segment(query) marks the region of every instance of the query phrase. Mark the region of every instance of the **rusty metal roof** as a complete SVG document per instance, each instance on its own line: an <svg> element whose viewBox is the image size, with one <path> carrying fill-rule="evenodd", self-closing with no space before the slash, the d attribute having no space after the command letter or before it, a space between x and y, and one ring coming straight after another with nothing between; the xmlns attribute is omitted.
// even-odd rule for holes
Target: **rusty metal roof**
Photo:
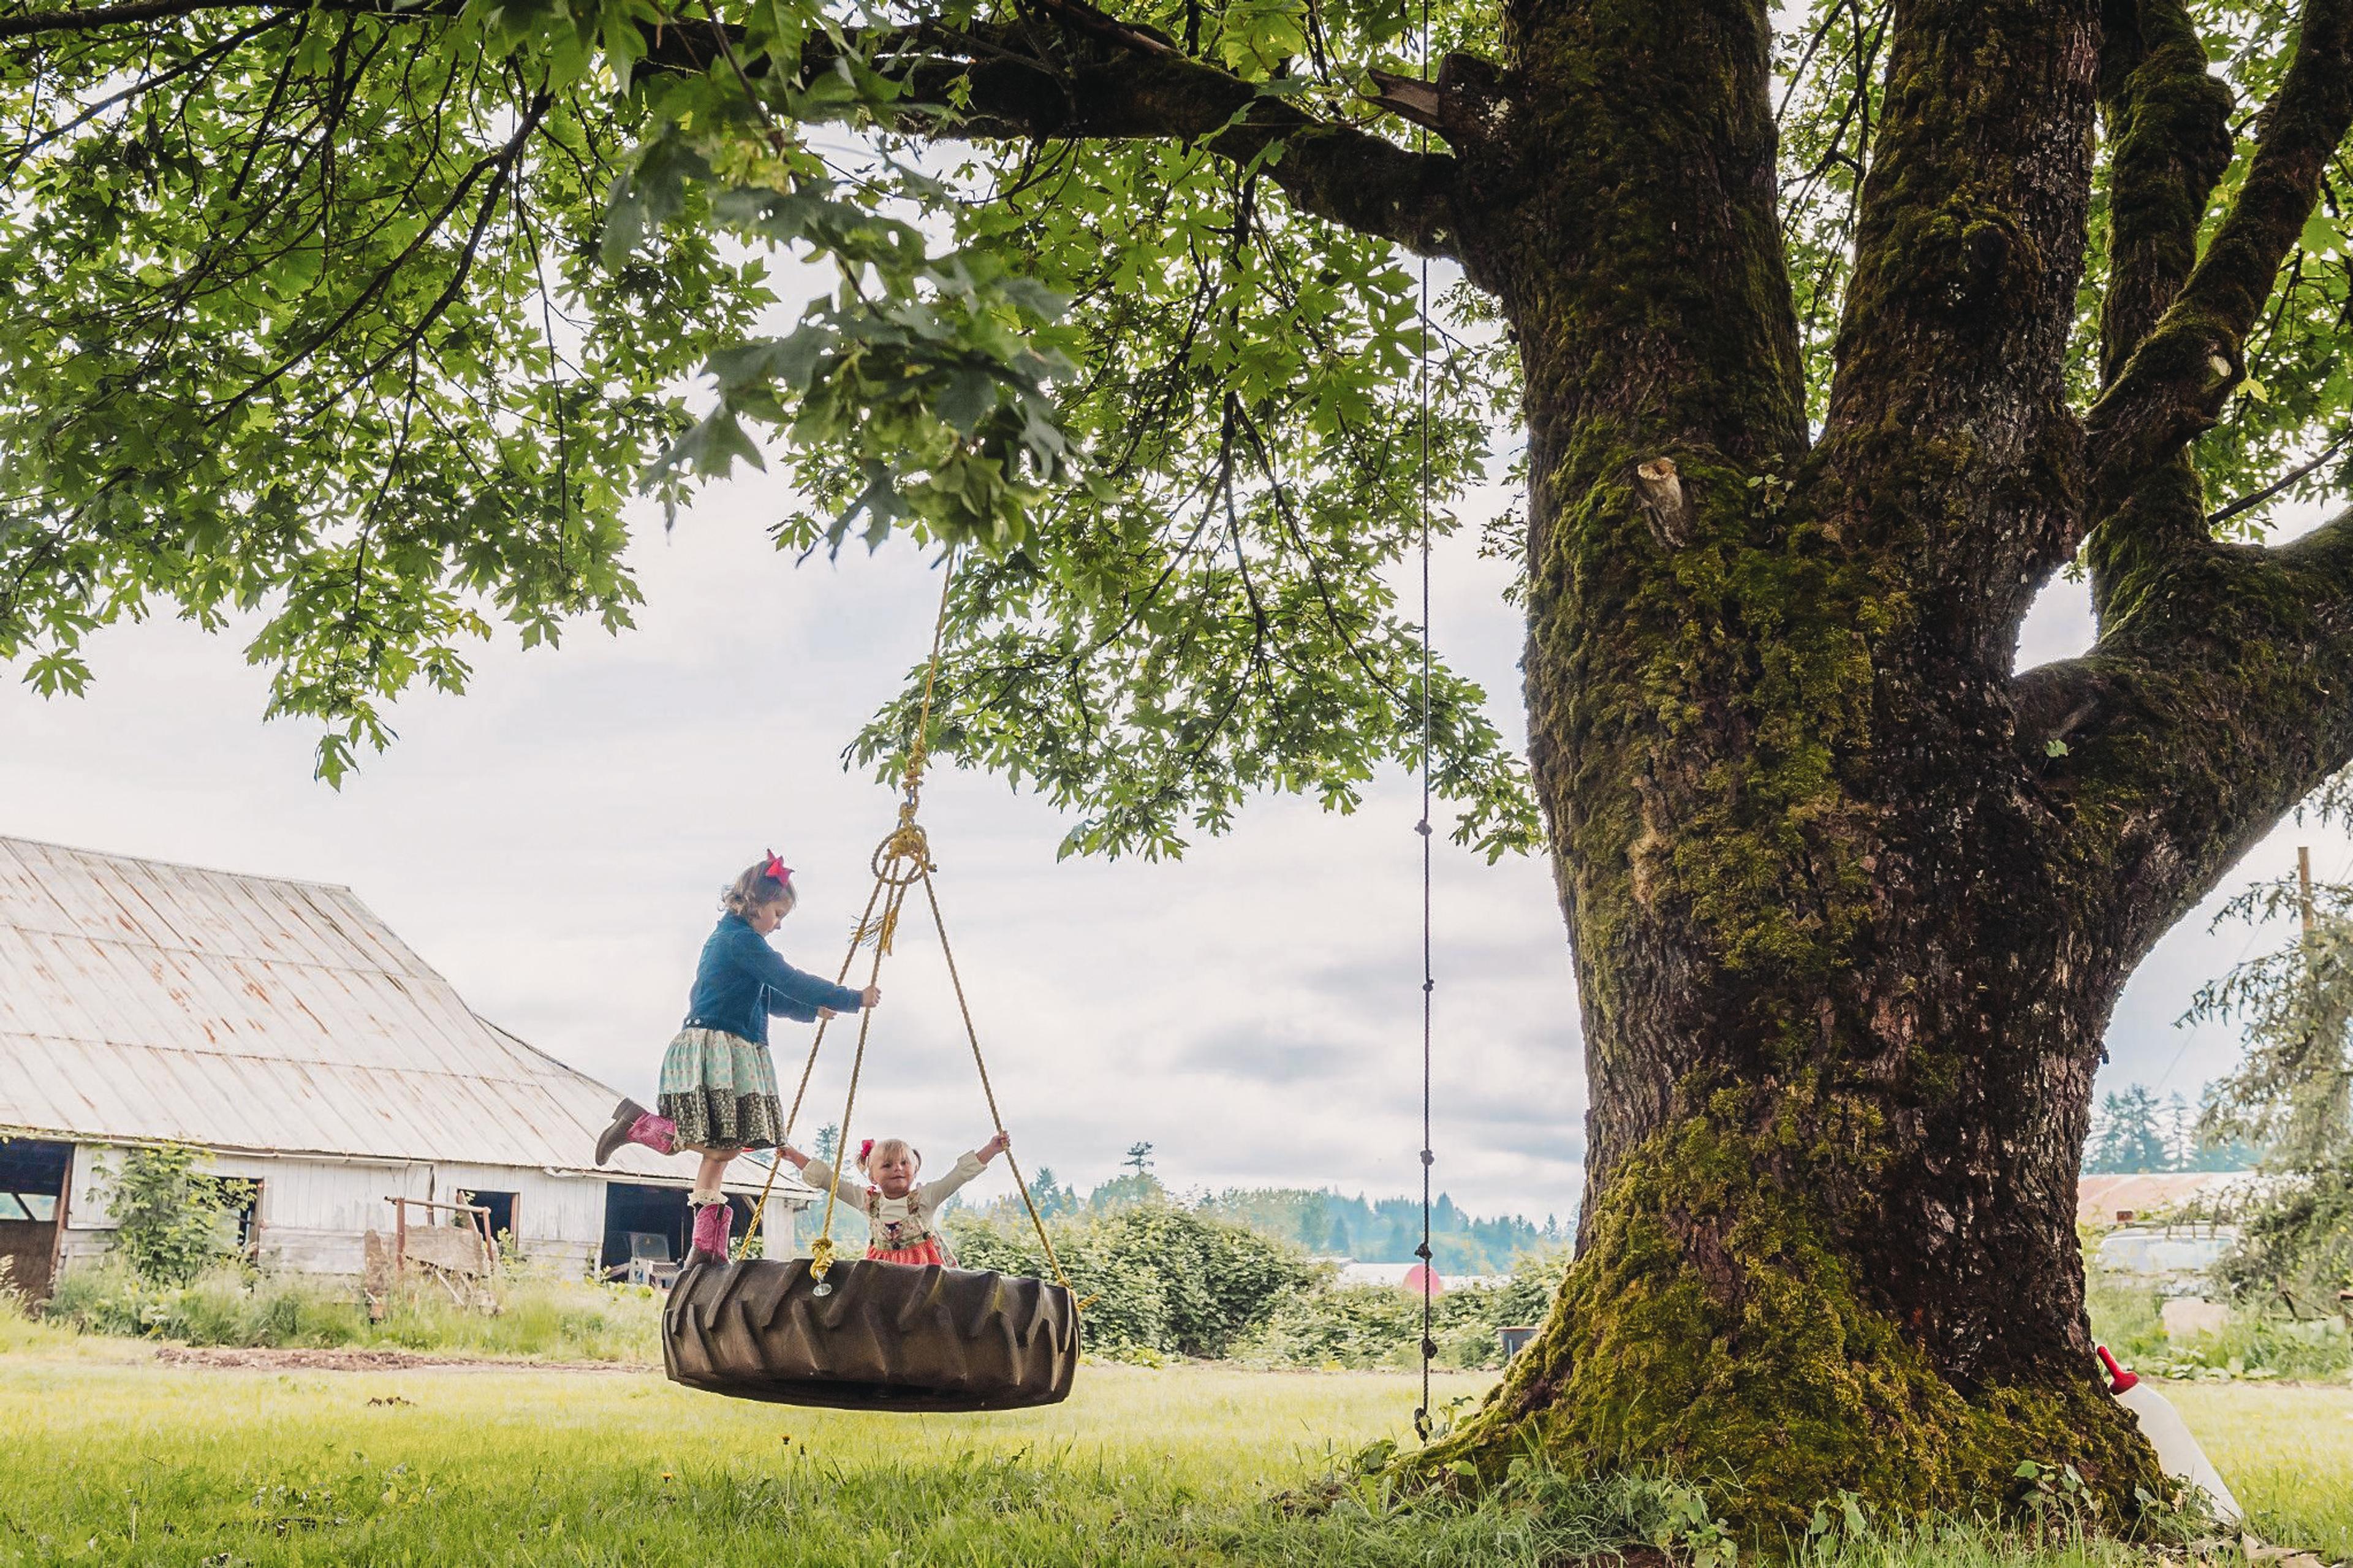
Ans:
<svg viewBox="0 0 2353 1568"><path fill-rule="evenodd" d="M0 1128L92 1141L172 1141L224 1150L453 1163L585 1172L618 1093L475 1016L453 988L344 887L206 869L0 837ZM691 1179L695 1159L626 1146L606 1172L672 1183ZM765 1168L730 1186L757 1190ZM801 1184L780 1173L778 1188L805 1195Z"/></svg>

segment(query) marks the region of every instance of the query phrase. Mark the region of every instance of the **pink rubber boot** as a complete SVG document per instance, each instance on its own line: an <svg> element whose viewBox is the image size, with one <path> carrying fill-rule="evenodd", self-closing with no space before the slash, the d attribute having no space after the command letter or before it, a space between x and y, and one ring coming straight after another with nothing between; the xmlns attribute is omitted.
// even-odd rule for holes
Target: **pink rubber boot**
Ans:
<svg viewBox="0 0 2353 1568"><path fill-rule="evenodd" d="M616 1108L610 1124L600 1135L596 1147L596 1163L602 1166L623 1142L635 1142L664 1155L676 1152L676 1126L672 1120L649 1111L632 1100L623 1099Z"/></svg>
<svg viewBox="0 0 2353 1568"><path fill-rule="evenodd" d="M733 1213L730 1204L722 1201L699 1206L695 1214L691 1260L725 1264L728 1260Z"/></svg>

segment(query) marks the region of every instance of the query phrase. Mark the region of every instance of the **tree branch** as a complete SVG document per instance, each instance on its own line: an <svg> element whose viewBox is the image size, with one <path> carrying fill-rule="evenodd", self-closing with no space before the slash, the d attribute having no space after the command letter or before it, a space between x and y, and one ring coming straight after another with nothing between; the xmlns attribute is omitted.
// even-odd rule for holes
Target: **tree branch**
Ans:
<svg viewBox="0 0 2353 1568"><path fill-rule="evenodd" d="M2103 388L2112 387L2179 293L2197 261L2197 239L2210 196L2233 154L2229 91L2209 74L2203 44L2180 0L2105 0L2100 103L2112 145L2110 279L2102 308L2101 370ZM2201 483L2185 450L2177 450L2121 493L2098 497L2077 516L2078 533L2061 541L2069 550L2086 534L2095 612L2105 620L2118 611L2116 587L2131 574L2130 559L2151 552L2169 554L2183 542L2208 538Z"/></svg>
<svg viewBox="0 0 2353 1568"><path fill-rule="evenodd" d="M2112 384L2179 290L2196 262L2196 243L2207 200L2232 158L2230 90L2209 72L2207 53L2186 7L2178 0L2106 0L2099 89L2101 109L2111 147L2109 279L2101 319L2103 385Z"/></svg>
<svg viewBox="0 0 2353 1568"><path fill-rule="evenodd" d="M128 4L94 9L29 12L0 17L0 41L62 33L83 33L156 20L174 19L218 10L255 10L297 14L317 9L381 10L393 15L392 7L366 5L314 6L309 4L256 4L256 0L135 0Z"/></svg>
<svg viewBox="0 0 2353 1568"><path fill-rule="evenodd" d="M2264 504L2319 468L2353 440L2353 426L2336 437L2316 456L2293 468L2277 479L2218 509L2204 520L2210 529L2244 512Z"/></svg>
<svg viewBox="0 0 2353 1568"><path fill-rule="evenodd" d="M1216 155L1244 164L1267 154L1261 172L1303 210L1350 228L1392 240L1422 255L1458 254L1457 162L1451 155L1417 153L1367 132L1315 119L1285 100L1263 95L1256 85L1205 63L1170 52L1124 52L1104 58L1091 50L1055 68L1041 60L969 50L959 58L937 56L911 70L907 79L918 104L944 107L951 82L969 81L967 106L960 112L939 107L925 121L929 133L950 139L1061 141L1158 138L1196 141ZM876 64L890 70L894 63L885 55Z"/></svg>
<svg viewBox="0 0 2353 1568"><path fill-rule="evenodd" d="M1995 668L2007 665L2017 621L2075 522L2070 489L2080 441L2066 403L2063 375L2082 267L2090 185L2098 34L2094 0L1925 0L1897 8L1883 108L1862 200L1855 256L1820 451L1829 526L1861 547L1884 550L1913 580L1926 624L1947 627L1958 650Z"/></svg>
<svg viewBox="0 0 2353 1568"><path fill-rule="evenodd" d="M2021 751L2045 770L2044 791L2056 817L2055 865L2094 884L2092 903L2119 922L2109 937L2127 967L2215 885L2238 858L2309 793L2353 760L2353 510L2303 538L2276 549L2216 543L2174 559L2126 615L2111 619L2091 655L2024 672L2012 684Z"/></svg>
<svg viewBox="0 0 2353 1568"><path fill-rule="evenodd" d="M1005 24L961 30L933 21L855 36L855 45L881 71L906 79L916 117L899 128L944 139L1045 141L1153 139L1196 140L1215 154L1244 164L1267 156L1263 171L1303 211L1433 257L1457 255L1456 161L1444 154L1416 153L1367 132L1320 119L1218 67L1186 56L1172 41L1078 0L1038 0L1037 10L1052 22L1052 55L1040 53L1034 25ZM0 18L0 39L100 29L225 9L250 9L252 0L138 0L96 10L37 12ZM646 30L643 68L703 71L723 58L737 30L728 25L680 18ZM447 20L462 0L436 0L399 9L377 0L322 0L317 8L404 19ZM804 69L829 68L837 51L821 38L804 55ZM950 89L968 80L970 96L956 109Z"/></svg>
<svg viewBox="0 0 2353 1568"><path fill-rule="evenodd" d="M2281 86L2258 120L2256 149L2244 182L2202 259L2086 418L2094 516L2117 510L2142 481L2215 421L2225 399L2244 374L2243 342L2315 205L2327 160L2353 124L2353 0L2306 0L2297 53Z"/></svg>

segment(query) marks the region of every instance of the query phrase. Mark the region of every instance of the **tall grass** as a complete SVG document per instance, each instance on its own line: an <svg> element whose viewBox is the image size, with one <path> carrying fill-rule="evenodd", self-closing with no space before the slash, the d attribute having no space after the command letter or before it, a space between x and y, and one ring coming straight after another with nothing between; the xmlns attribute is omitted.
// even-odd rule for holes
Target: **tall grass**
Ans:
<svg viewBox="0 0 2353 1568"><path fill-rule="evenodd" d="M984 1416L891 1416L764 1405L693 1394L649 1375L593 1376L533 1370L287 1374L79 1363L37 1356L0 1360L0 1563L192 1564L758 1564L778 1568L1078 1568L1277 1564L1286 1568L1538 1568L1668 1536L1695 1544L1686 1505L1671 1486L1541 1474L1476 1503L1415 1503L1373 1480L1314 1488L1363 1443L1404 1438L1417 1385L1402 1375L1256 1374L1220 1368L1088 1366L1068 1405ZM2278 1504L2258 1527L2341 1557L2353 1552L2353 1532L2316 1535L2322 1499L2353 1497L2353 1391L2219 1386L2185 1391L2215 1405L2185 1405L2234 1485ZM1788 1545L1809 1568L2125 1568L2126 1549L2060 1533L2042 1540L1945 1523L1890 1530L1867 1524ZM2260 1490L2249 1437L2274 1442L2295 1486ZM1478 1378L1440 1376L1440 1401L1477 1391ZM1282 1500L1308 1489L1319 1505L1301 1510Z"/></svg>
<svg viewBox="0 0 2353 1568"><path fill-rule="evenodd" d="M2179 1379L2337 1380L2353 1368L2353 1336L2337 1319L2292 1319L2282 1311L2242 1305L2219 1331L2174 1339L2168 1336L2161 1319L2161 1300L2154 1287L2094 1269L2087 1277L2087 1301L2094 1337L2143 1374Z"/></svg>
<svg viewBox="0 0 2353 1568"><path fill-rule="evenodd" d="M649 1363L659 1361L659 1300L645 1288L521 1278L500 1282L491 1290L495 1311L467 1310L428 1287L396 1293L381 1321L372 1321L354 1288L312 1276L260 1272L232 1265L216 1268L185 1287L161 1287L142 1280L117 1261L108 1260L66 1270L43 1312L47 1321L86 1332L160 1339L200 1346L403 1349L422 1352Z"/></svg>

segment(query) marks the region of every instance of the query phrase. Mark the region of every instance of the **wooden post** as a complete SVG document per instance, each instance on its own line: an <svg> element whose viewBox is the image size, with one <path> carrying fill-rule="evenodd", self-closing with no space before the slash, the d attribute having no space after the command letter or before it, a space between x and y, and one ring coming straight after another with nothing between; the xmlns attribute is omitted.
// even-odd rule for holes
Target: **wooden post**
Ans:
<svg viewBox="0 0 2353 1568"><path fill-rule="evenodd" d="M63 1250L71 1212L71 1199L75 1169L81 1154L82 1145L69 1144L54 1214L48 1288L52 1292L64 1263Z"/></svg>
<svg viewBox="0 0 2353 1568"><path fill-rule="evenodd" d="M396 1293L402 1283L405 1268L406 1229L406 1199L396 1196L393 1200L396 1215L396 1231L394 1258L394 1285Z"/></svg>
<svg viewBox="0 0 2353 1568"><path fill-rule="evenodd" d="M2310 854L2308 847L2299 846L2297 853L2301 922L2304 935L2308 938L2313 933L2315 922Z"/></svg>

